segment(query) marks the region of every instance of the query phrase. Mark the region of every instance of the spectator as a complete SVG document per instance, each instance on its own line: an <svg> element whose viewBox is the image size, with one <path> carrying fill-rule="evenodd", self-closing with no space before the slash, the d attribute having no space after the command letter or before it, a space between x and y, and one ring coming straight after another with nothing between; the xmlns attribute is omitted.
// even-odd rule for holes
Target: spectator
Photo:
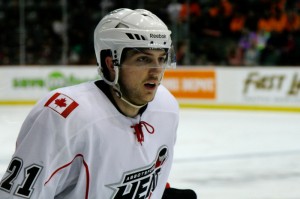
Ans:
<svg viewBox="0 0 300 199"><path fill-rule="evenodd" d="M233 38L238 38L240 37L242 32L245 27L245 16L240 13L235 13L233 17L230 22L229 27L230 25L230 30L231 34L235 37Z"/></svg>
<svg viewBox="0 0 300 199"><path fill-rule="evenodd" d="M274 43L274 37L270 37L267 42L266 45L266 47L262 50L260 55L259 64L263 66L271 66L273 67L277 65L279 61L280 55L280 51L275 47Z"/></svg>
<svg viewBox="0 0 300 199"><path fill-rule="evenodd" d="M266 11L264 12L262 17L258 19L258 31L263 31L261 30L268 32L272 32L272 24L270 18L270 12L268 11Z"/></svg>
<svg viewBox="0 0 300 199"><path fill-rule="evenodd" d="M174 2L170 3L167 7L167 12L169 17L169 21L170 19L171 23L176 24L178 22L179 18L179 14L181 10L181 6L182 7L180 3Z"/></svg>
<svg viewBox="0 0 300 199"><path fill-rule="evenodd" d="M90 47L94 38L89 34L94 27L95 20L113 8L126 7L135 7L142 5L147 9L159 13L159 17L167 18L168 25L172 28L174 45L179 47L177 41L190 40L185 59L191 65L200 63L205 65L213 62L218 65L224 63L227 59L226 43L231 42L238 43L243 34L244 29L257 34L257 41L256 45L259 51L264 50L269 37L275 37L279 40L272 44L275 51L284 53L286 58L286 50L282 50L282 46L288 46L289 33L292 33L295 43L294 54L300 53L300 34L300 2L293 0L223 0L203 1L195 0L163 1L155 1L157 6L153 6L153 1L143 1L143 5L138 0L121 2L114 0L110 2L92 1L75 1L69 4L67 9L68 23L66 28L61 22L63 15L59 1L37 0L26 1L24 21L26 28L26 33L19 28L20 10L19 1L2 1L0 12L0 29L3 30L0 36L0 65L20 64L20 46L25 47L26 59L26 64L61 64L63 41L61 35L62 30L67 29L68 41L68 64L94 64L93 51ZM279 62L283 65L288 65L289 60L285 58ZM300 64L300 59L295 59L294 64ZM23 35L25 40L19 42ZM201 56L201 62L197 61ZM241 51L245 53L245 48Z"/></svg>
<svg viewBox="0 0 300 199"><path fill-rule="evenodd" d="M233 45L228 48L227 60L227 64L231 66L242 66L243 64L243 49L237 45Z"/></svg>
<svg viewBox="0 0 300 199"><path fill-rule="evenodd" d="M176 54L176 58L178 66L179 65L183 65L187 63L185 61L187 48L188 47L186 42L185 41L182 41L178 42L178 44Z"/></svg>
<svg viewBox="0 0 300 199"><path fill-rule="evenodd" d="M291 10L287 12L287 19L286 28L285 26L286 31L291 32L295 32L300 30L300 16L295 10Z"/></svg>
<svg viewBox="0 0 300 199"><path fill-rule="evenodd" d="M259 60L259 52L256 45L256 41L255 40L251 40L250 43L250 47L245 50L243 58L243 62L245 66L258 66Z"/></svg>
<svg viewBox="0 0 300 199"><path fill-rule="evenodd" d="M186 0L185 2L181 4L181 6L179 14L179 20L182 22L186 22L188 18L195 18L200 17L201 13L200 5L199 4L197 0L190 0L189 4Z"/></svg>

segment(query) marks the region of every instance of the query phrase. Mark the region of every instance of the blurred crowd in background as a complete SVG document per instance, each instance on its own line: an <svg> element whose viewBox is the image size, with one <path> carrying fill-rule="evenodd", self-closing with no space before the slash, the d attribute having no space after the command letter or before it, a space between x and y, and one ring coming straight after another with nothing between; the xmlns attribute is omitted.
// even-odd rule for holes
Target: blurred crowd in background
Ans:
<svg viewBox="0 0 300 199"><path fill-rule="evenodd" d="M169 27L172 31L173 42L176 48L178 65L187 66L300 66L300 0L171 0L167 1L155 0L129 0L125 1L109 0L0 0L0 65L75 65L96 65L93 43L93 36L94 28L102 17L110 11L117 8L126 7L134 9L143 8L150 10L161 18Z"/></svg>

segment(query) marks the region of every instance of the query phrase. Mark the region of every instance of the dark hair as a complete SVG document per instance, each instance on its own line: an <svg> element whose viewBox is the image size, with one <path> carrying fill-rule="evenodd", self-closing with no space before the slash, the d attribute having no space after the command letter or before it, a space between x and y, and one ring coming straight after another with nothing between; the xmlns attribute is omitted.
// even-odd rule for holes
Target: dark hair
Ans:
<svg viewBox="0 0 300 199"><path fill-rule="evenodd" d="M122 64L124 61L124 60L133 55L137 53L142 52L142 54L145 50L150 49L152 48L137 48L132 47L128 48L124 48L122 52L120 63L121 66ZM161 48L163 49L158 49L161 50L165 50L167 53L167 49Z"/></svg>
<svg viewBox="0 0 300 199"><path fill-rule="evenodd" d="M105 59L107 57L112 57L112 54L111 50L107 49L106 50L102 50L100 53L101 69L103 74L106 79L110 80L110 77L108 68L106 64Z"/></svg>
<svg viewBox="0 0 300 199"><path fill-rule="evenodd" d="M120 64L121 66L124 61L128 56L128 52L133 49L131 48L124 48L122 52L121 58L120 60Z"/></svg>

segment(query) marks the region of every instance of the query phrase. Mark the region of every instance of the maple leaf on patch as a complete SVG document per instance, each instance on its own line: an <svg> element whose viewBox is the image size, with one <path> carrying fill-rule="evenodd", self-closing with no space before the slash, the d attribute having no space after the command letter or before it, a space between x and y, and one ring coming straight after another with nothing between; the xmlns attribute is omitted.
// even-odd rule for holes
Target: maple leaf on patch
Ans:
<svg viewBox="0 0 300 199"><path fill-rule="evenodd" d="M66 101L66 99L64 98L60 98L62 99L57 99L55 100L55 104L60 107L66 107L67 106Z"/></svg>

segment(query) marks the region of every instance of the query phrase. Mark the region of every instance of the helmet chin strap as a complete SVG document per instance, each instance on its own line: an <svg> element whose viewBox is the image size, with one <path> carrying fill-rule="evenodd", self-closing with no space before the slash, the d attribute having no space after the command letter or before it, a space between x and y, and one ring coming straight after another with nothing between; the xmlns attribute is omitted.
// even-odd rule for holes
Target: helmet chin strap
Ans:
<svg viewBox="0 0 300 199"><path fill-rule="evenodd" d="M117 83L113 85L112 84L113 89L118 97L123 101L129 105L135 108L139 109L143 107L149 103L146 103L142 105L137 105L130 102L124 98L123 98L121 90L117 79ZM116 67L118 69L115 69L116 73L116 75L115 82L116 80L118 77L119 69L120 68ZM164 74L164 72L159 82L159 86L161 81L162 81Z"/></svg>
<svg viewBox="0 0 300 199"><path fill-rule="evenodd" d="M99 74L104 81L109 85L112 86L113 89L117 96L123 101L129 105L137 109L139 109L148 104L146 103L142 105L137 105L130 102L124 98L123 98L121 90L118 82L119 76L119 68L118 66L114 66L115 73L116 75L114 81L110 81L104 77L104 76L101 70L101 69L100 65L97 69Z"/></svg>
<svg viewBox="0 0 300 199"><path fill-rule="evenodd" d="M145 106L146 105L148 104L146 103L142 105L137 105L130 102L124 98L123 99L121 91L115 91L118 97L123 101L129 105L137 109L139 109Z"/></svg>

